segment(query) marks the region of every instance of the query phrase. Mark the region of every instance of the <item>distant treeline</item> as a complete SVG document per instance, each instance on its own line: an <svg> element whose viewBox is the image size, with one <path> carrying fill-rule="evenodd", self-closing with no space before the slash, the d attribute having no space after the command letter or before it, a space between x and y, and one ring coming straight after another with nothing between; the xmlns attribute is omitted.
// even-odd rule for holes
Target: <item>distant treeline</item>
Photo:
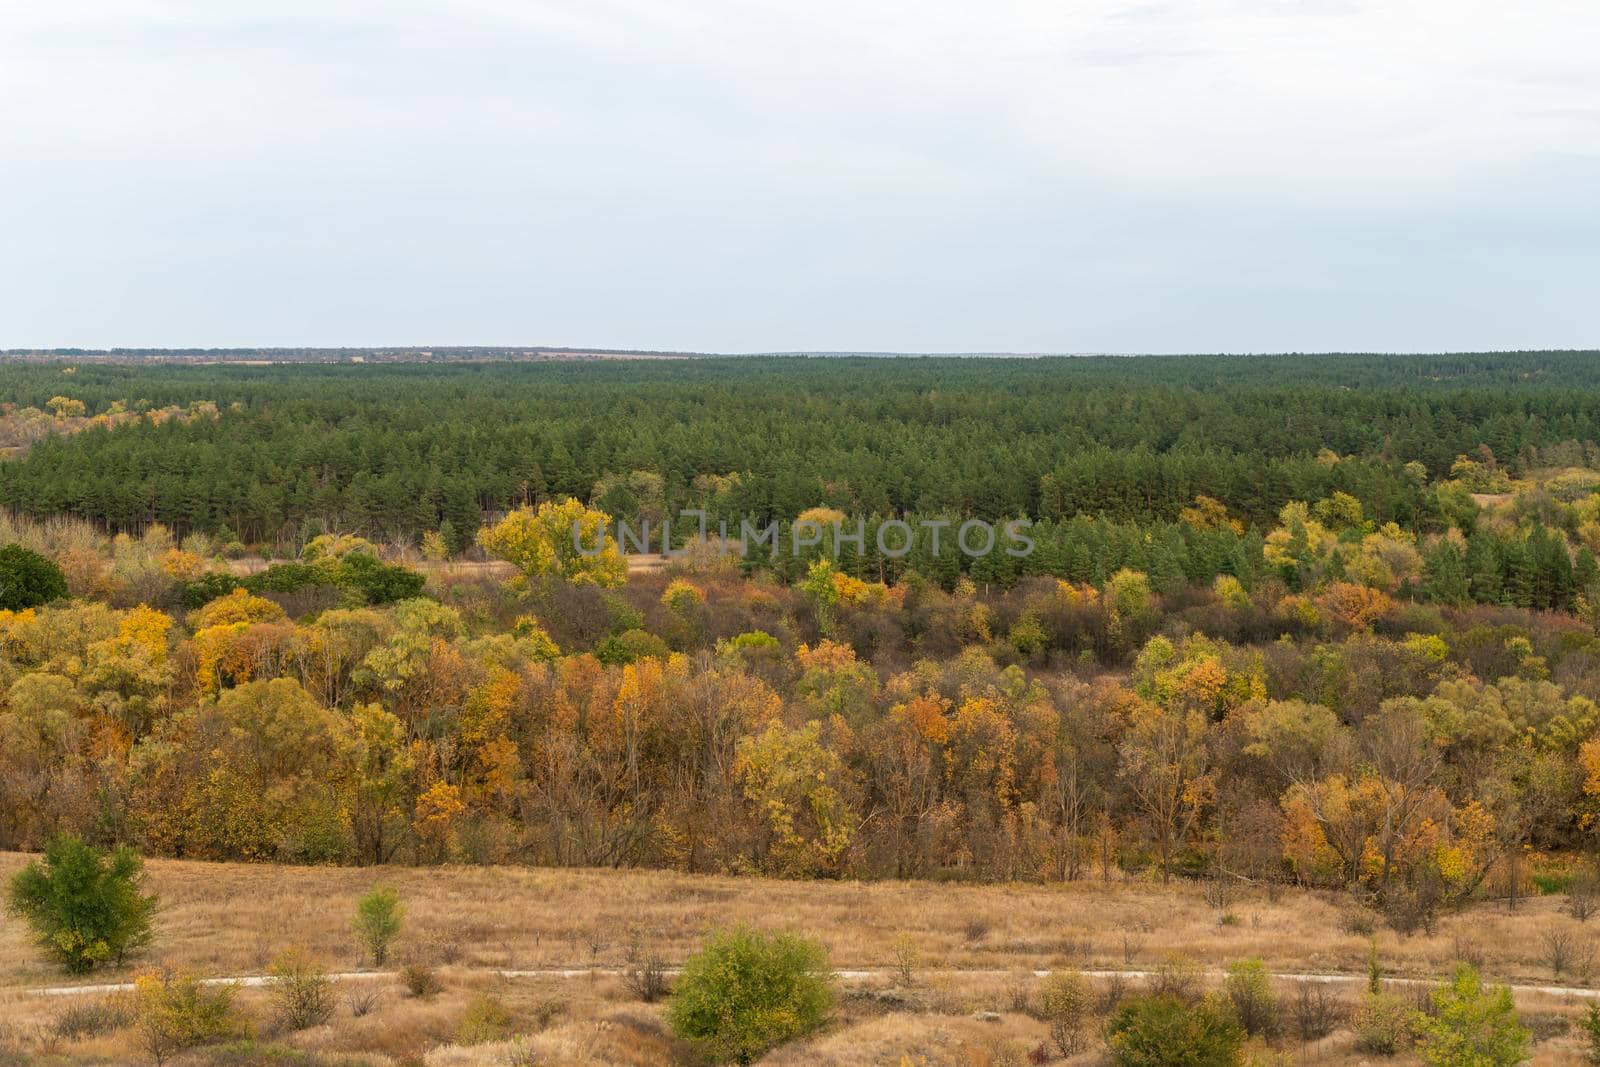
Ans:
<svg viewBox="0 0 1600 1067"><path fill-rule="evenodd" d="M1428 480L1446 476L1459 455L1488 456L1513 475L1550 448L1566 447L1582 462L1600 434L1599 352L1458 355L988 359L766 358L367 366L0 365L0 396L20 410L66 396L83 403L90 419L121 404L129 411L209 401L221 411L218 419L148 420L45 437L0 470L0 504L35 515L69 513L125 530L153 522L256 542L294 540L309 525L393 540L448 526L459 549L487 513L566 494L595 502L620 519L658 516L700 506L716 520L786 521L817 505L861 516L943 515L1066 521L1080 515L1134 524L1172 523L1201 494L1220 501L1250 528L1269 529L1285 502L1348 493L1364 505L1366 518L1422 531L1446 526Z"/></svg>
<svg viewBox="0 0 1600 1067"><path fill-rule="evenodd" d="M69 348L0 350L0 360L52 361L65 360L179 362L319 362L372 361L379 362L518 361L536 359L685 356L698 354L645 350L620 350L565 346L418 346L254 348Z"/></svg>

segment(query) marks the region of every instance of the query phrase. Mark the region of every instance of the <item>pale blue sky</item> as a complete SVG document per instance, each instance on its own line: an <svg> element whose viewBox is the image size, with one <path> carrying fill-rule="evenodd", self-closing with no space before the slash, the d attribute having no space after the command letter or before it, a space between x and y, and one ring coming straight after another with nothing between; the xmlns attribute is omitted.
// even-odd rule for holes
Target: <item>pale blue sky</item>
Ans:
<svg viewBox="0 0 1600 1067"><path fill-rule="evenodd" d="M708 350L1137 351L1423 350L1600 345L1600 6L1588 0L1073 2L902 0L573 0L0 0L0 347L84 345L555 344Z"/></svg>

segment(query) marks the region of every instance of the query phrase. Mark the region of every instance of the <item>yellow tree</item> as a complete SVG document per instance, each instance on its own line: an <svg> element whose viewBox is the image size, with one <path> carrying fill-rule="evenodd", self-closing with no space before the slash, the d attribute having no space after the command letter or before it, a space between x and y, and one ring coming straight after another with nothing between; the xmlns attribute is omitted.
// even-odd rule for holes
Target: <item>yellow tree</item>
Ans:
<svg viewBox="0 0 1600 1067"><path fill-rule="evenodd" d="M60 796L61 777L78 753L83 740L82 700L69 678L36 671L19 677L10 687L0 708L0 812L0 847L15 848L21 845L39 845L54 832L64 811Z"/></svg>
<svg viewBox="0 0 1600 1067"><path fill-rule="evenodd" d="M117 635L94 643L88 649L81 684L99 710L121 724L133 739L140 737L165 707L176 673L169 659L168 634L174 621L162 612L140 605L127 613L121 621Z"/></svg>
<svg viewBox="0 0 1600 1067"><path fill-rule="evenodd" d="M762 734L742 740L738 750L737 772L744 784L745 795L763 822L765 831L761 854L769 871L790 876L813 876L839 872L854 836L857 819L840 789L845 768L836 754L821 743L821 724L812 721L793 730L773 721Z"/></svg>
<svg viewBox="0 0 1600 1067"><path fill-rule="evenodd" d="M1006 876L1015 854L1017 828L1014 816L1017 797L1018 732L1009 715L1006 702L986 695L964 700L956 709L949 728L949 738L944 747L948 798L960 805L959 832L962 859L976 864L988 877Z"/></svg>
<svg viewBox="0 0 1600 1067"><path fill-rule="evenodd" d="M1317 599L1317 603L1326 610L1330 618L1346 630L1362 631L1370 627L1371 623L1393 608L1394 602L1379 589L1348 582L1333 582Z"/></svg>
<svg viewBox="0 0 1600 1067"><path fill-rule="evenodd" d="M1198 824L1214 793L1214 781L1210 774L1209 719L1202 699L1174 699L1168 707L1141 700L1130 701L1129 722L1119 748L1119 770L1138 808L1151 828L1159 853L1163 883L1169 880L1173 852Z"/></svg>
<svg viewBox="0 0 1600 1067"><path fill-rule="evenodd" d="M739 741L780 718L783 701L764 681L735 669L711 669L688 675L669 673L656 771L664 785L657 825L666 855L677 865L691 871L724 868L744 852L746 827L735 769Z"/></svg>
<svg viewBox="0 0 1600 1067"><path fill-rule="evenodd" d="M406 728L402 721L375 703L357 705L347 723L348 780L343 814L350 831L358 862L380 864L388 862L404 841L410 824L412 755L406 741Z"/></svg>
<svg viewBox="0 0 1600 1067"><path fill-rule="evenodd" d="M915 694L892 707L888 716L872 726L861 751L869 766L866 780L879 814L873 825L876 835L884 840L894 861L896 877L910 877L933 863L932 835L925 831L935 818L944 799L944 746L952 737L951 702L932 692Z"/></svg>
<svg viewBox="0 0 1600 1067"><path fill-rule="evenodd" d="M609 534L610 516L570 498L560 502L548 501L535 508L517 508L495 525L481 529L476 538L485 551L518 567L521 580L553 578L576 584L592 584L604 587L618 587L626 583L626 564L613 537Z"/></svg>
<svg viewBox="0 0 1600 1067"><path fill-rule="evenodd" d="M1230 516L1225 505L1211 496L1197 495L1192 506L1181 508L1179 517L1181 522L1198 530L1217 530L1228 529L1239 535L1245 531L1243 522Z"/></svg>

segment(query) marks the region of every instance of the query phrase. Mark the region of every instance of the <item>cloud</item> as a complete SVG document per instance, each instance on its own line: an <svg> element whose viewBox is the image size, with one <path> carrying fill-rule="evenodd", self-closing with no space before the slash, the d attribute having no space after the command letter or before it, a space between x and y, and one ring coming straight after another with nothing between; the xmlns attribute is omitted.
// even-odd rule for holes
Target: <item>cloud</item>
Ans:
<svg viewBox="0 0 1600 1067"><path fill-rule="evenodd" d="M1276 347L1275 337L1383 346L1383 338L1575 343L1597 316L1566 297L1572 281L1538 272L1595 267L1591 192L1600 173L1600 77L1585 46L1600 28L1600 8L1573 0L1510 7L1483 1L1194 0L1190 3L702 0L230 0L0 0L1 220L20 255L0 269L8 343L161 341L388 340L406 337L699 347L1165 348Z"/></svg>

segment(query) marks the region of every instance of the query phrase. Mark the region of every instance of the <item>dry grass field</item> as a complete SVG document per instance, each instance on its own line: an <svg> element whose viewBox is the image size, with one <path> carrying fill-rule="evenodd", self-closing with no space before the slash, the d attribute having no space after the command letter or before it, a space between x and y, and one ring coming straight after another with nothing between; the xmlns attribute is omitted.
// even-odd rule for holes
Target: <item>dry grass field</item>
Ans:
<svg viewBox="0 0 1600 1067"><path fill-rule="evenodd" d="M660 1005L640 1003L617 974L635 939L674 964L692 952L707 931L734 922L793 929L822 940L845 975L839 1009L826 1031L768 1056L771 1064L977 1065L1022 1063L1047 1037L1045 1025L1025 1014L1043 970L1148 971L1181 953L1208 973L1242 957L1259 957L1278 975L1364 973L1372 941L1345 898L1306 892L1239 889L1217 908L1197 886L1118 882L1051 886L790 882L655 872L505 868L295 868L154 860L148 878L162 900L155 947L137 965L165 964L211 976L259 975L286 946L304 944L333 972L359 971L366 964L349 927L355 899L378 883L395 886L408 908L396 958L437 964L444 988L429 999L409 998L390 974L340 980L341 1002L330 1024L274 1038L266 990L251 987L240 993L278 1059L191 1054L179 1063L430 1064L645 1064L690 1062L664 1030ZM1547 896L1518 904L1488 903L1443 919L1433 934L1403 938L1379 929L1376 943L1384 969L1395 977L1437 979L1463 958L1478 964L1489 979L1526 986L1588 987L1600 921L1582 925ZM71 1007L117 994L40 995L36 990L70 983L38 957L16 920L4 920L0 939L0 1063L144 1063L125 1030L76 1040L56 1036L58 1019ZM1584 997L1518 988L1517 1003L1538 1037L1536 1064L1584 1063L1574 1021ZM458 1048L454 1039L469 1000L486 990L502 1000L519 1040ZM1363 1063L1342 1030L1312 1045L1289 1042L1273 1053L1299 1063ZM100 970L81 984L126 982L135 969ZM1550 944L1564 933L1570 959L1554 974ZM573 975L503 976L501 971L569 969ZM1098 985L1137 989L1145 978L1097 980ZM0 876L8 877L26 857L3 854ZM1344 983L1338 996L1353 1002L1360 985ZM1279 977L1279 990L1292 999L1294 978Z"/></svg>

